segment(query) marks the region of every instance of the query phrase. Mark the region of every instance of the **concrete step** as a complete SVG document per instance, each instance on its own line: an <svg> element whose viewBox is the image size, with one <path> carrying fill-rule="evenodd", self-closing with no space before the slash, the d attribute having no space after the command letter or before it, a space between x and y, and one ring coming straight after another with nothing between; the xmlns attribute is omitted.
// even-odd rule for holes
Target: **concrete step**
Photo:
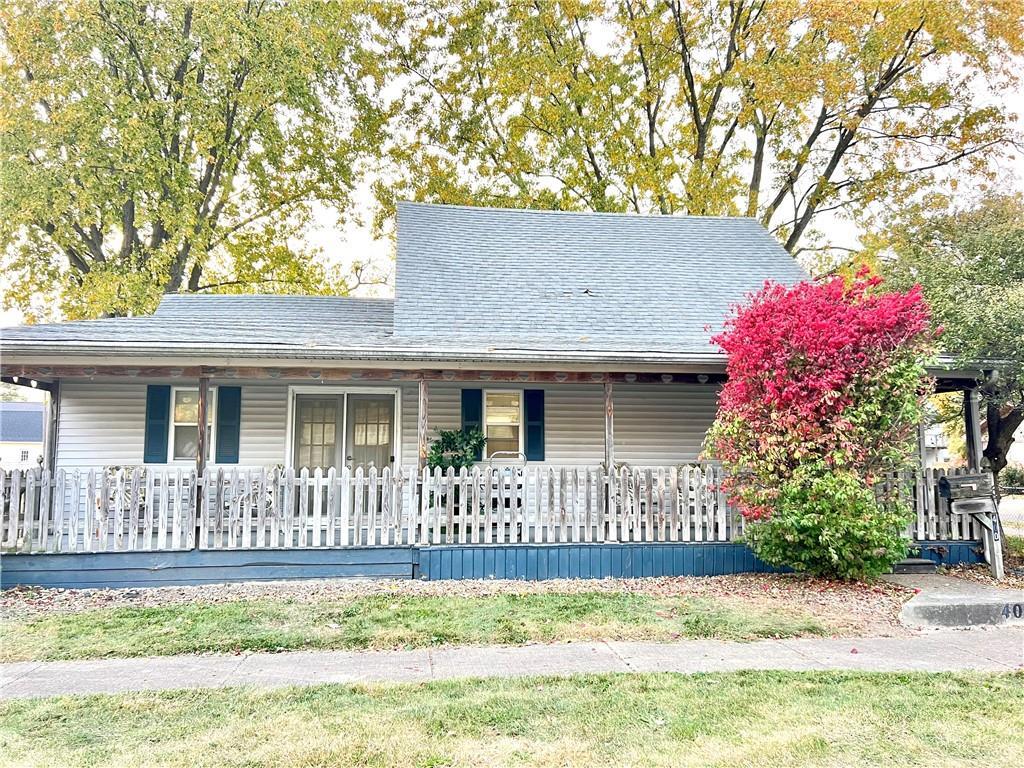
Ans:
<svg viewBox="0 0 1024 768"><path fill-rule="evenodd" d="M991 587L970 580L931 574L895 574L884 577L888 581L920 591L903 606L901 620L907 625L920 627L1024 626L1024 591Z"/></svg>
<svg viewBox="0 0 1024 768"><path fill-rule="evenodd" d="M937 562L924 558L907 558L895 564L893 568L893 573L898 574L934 574L937 569Z"/></svg>

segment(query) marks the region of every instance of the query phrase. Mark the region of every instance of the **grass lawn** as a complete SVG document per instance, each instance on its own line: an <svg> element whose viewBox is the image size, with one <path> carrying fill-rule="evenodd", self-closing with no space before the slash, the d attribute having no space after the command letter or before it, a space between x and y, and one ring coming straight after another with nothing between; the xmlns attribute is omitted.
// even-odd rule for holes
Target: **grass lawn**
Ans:
<svg viewBox="0 0 1024 768"><path fill-rule="evenodd" d="M1014 557L1024 559L1024 536L1008 535L1004 537L1004 546L1009 554Z"/></svg>
<svg viewBox="0 0 1024 768"><path fill-rule="evenodd" d="M232 766L290 768L301 766L871 766L1024 766L1024 675L813 673L745 672L701 675L608 675L567 678L441 682L417 685L326 686L265 691L235 689L30 700L0 703L0 766Z"/></svg>
<svg viewBox="0 0 1024 768"><path fill-rule="evenodd" d="M587 592L571 594L501 594L475 597L378 595L312 602L268 599L217 603L190 603L150 607L116 607L0 621L0 661L9 661L165 655L202 652L265 651L292 649L370 649L479 644L519 644L532 641L611 639L642 639L656 641L695 637L737 640L828 634L829 627L806 610L774 605L769 600L758 606L727 598L661 597L637 594Z"/></svg>

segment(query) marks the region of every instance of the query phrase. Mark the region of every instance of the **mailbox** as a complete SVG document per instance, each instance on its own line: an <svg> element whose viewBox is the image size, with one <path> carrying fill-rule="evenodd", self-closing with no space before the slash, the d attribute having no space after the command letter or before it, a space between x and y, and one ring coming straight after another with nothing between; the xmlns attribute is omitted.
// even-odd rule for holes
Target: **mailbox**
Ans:
<svg viewBox="0 0 1024 768"><path fill-rule="evenodd" d="M939 494L943 498L948 499L951 513L958 515L971 515L981 524L983 533L985 555L995 579L1003 579L1002 549L994 480L990 473L978 473L953 476L943 476L938 483Z"/></svg>
<svg viewBox="0 0 1024 768"><path fill-rule="evenodd" d="M947 498L954 500L982 498L990 499L994 497L995 487L993 477L989 472L974 474L944 477L940 479L940 493ZM944 489L948 493L941 493Z"/></svg>

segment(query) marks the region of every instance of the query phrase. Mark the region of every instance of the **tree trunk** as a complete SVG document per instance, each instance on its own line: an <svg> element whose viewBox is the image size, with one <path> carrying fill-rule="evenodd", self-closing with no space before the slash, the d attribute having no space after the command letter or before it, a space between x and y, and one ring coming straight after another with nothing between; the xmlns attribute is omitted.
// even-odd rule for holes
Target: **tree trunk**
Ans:
<svg viewBox="0 0 1024 768"><path fill-rule="evenodd" d="M1024 421L1024 404L1013 407L1007 412L1001 412L1000 406L995 403L989 403L986 408L987 432L987 443L983 453L988 462L990 469L998 481L998 473L1007 466L1007 454L1014 441L1014 434Z"/></svg>

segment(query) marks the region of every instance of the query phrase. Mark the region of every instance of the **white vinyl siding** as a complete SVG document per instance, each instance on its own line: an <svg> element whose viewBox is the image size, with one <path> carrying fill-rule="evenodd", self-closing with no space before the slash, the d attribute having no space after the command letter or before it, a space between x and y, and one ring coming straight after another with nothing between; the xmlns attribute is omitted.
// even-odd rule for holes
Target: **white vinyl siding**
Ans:
<svg viewBox="0 0 1024 768"><path fill-rule="evenodd" d="M638 465L669 465L696 460L706 431L715 417L717 387L709 385L664 384L615 384L615 453L617 461ZM89 382L62 380L57 453L57 466L68 469L142 464L145 417L146 385L132 382ZM545 463L598 466L604 459L604 404L601 384L552 384L541 387L545 389ZM239 467L269 467L285 463L288 385L284 383L244 383L214 380L213 384L242 386ZM461 428L461 383L430 382L428 415L431 438L437 429ZM401 383L401 464L406 468L416 467L418 386L414 381ZM471 387L490 390L532 388L524 384L494 384L482 382Z"/></svg>
<svg viewBox="0 0 1024 768"><path fill-rule="evenodd" d="M146 406L146 386L135 383L113 383L69 380L61 381L56 460L57 467L67 469L142 465Z"/></svg>
<svg viewBox="0 0 1024 768"><path fill-rule="evenodd" d="M639 465L677 464L697 460L704 437L715 417L718 387L714 385L682 384L615 384L614 391L616 461ZM602 385L565 384L544 386L545 392L545 463L596 466L604 461L604 394ZM431 436L439 429L456 429L461 427L461 385L430 382L428 419ZM414 464L416 452L415 416L416 404L414 387L412 398L405 401L405 413L411 413L411 432L406 430L403 440ZM532 388L528 385L482 383L464 386L489 390Z"/></svg>
<svg viewBox="0 0 1024 768"><path fill-rule="evenodd" d="M615 436L615 460L634 465L673 465L696 460L700 454L704 438L715 417L718 389L715 385L679 384L616 384L614 388Z"/></svg>
<svg viewBox="0 0 1024 768"><path fill-rule="evenodd" d="M241 396L239 466L269 467L285 464L288 389L286 385L255 384L249 385L241 384ZM230 382L221 382L226 385Z"/></svg>
<svg viewBox="0 0 1024 768"><path fill-rule="evenodd" d="M61 382L58 429L57 466L66 469L142 465L145 428L146 384L114 382L82 382L68 379ZM281 464L284 457L287 386L277 384L242 384L240 447L239 466L259 467ZM217 382L229 386L238 384L229 381ZM189 462L178 462L174 466L187 466Z"/></svg>
<svg viewBox="0 0 1024 768"><path fill-rule="evenodd" d="M418 462L418 383L412 382L405 382L400 385L401 411L400 415L401 433L401 462L403 467L407 469L415 469Z"/></svg>

